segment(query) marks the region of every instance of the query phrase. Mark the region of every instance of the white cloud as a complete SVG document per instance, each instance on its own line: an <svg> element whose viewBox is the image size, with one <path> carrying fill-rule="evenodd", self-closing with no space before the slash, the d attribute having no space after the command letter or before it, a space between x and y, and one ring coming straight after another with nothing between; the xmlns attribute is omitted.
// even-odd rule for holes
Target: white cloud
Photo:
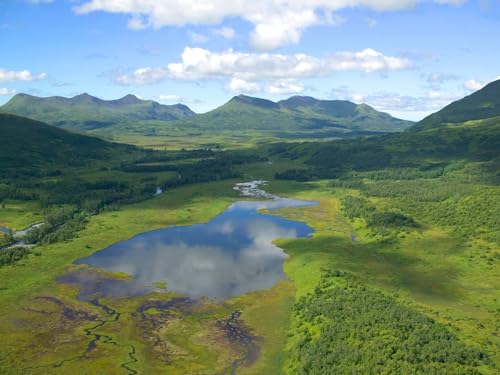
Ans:
<svg viewBox="0 0 500 375"><path fill-rule="evenodd" d="M0 68L0 82L4 82L25 81L29 81L42 80L47 78L47 73L33 74L29 70L16 71L11 71L5 70Z"/></svg>
<svg viewBox="0 0 500 375"><path fill-rule="evenodd" d="M0 88L0 96L14 95L16 92L16 90L14 89L4 88Z"/></svg>
<svg viewBox="0 0 500 375"><path fill-rule="evenodd" d="M257 83L253 82L249 82L245 80L238 78L233 77L226 87L227 90L232 92L241 93L252 93L262 91L262 90L261 86Z"/></svg>
<svg viewBox="0 0 500 375"><path fill-rule="evenodd" d="M441 84L447 81L453 80L457 80L458 78L457 76L453 74L436 72L432 73L427 76L427 82L430 84Z"/></svg>
<svg viewBox="0 0 500 375"><path fill-rule="evenodd" d="M449 92L437 90L431 90L423 94L414 96L404 95L394 92L382 91L366 94L352 91L345 87L332 90L332 97L336 99L347 100L351 100L358 103L365 103L370 105L379 110L389 112L409 113L420 112L430 112L438 110L456 100L460 99L463 95L457 92Z"/></svg>
<svg viewBox="0 0 500 375"><path fill-rule="evenodd" d="M35 4L48 4L53 2L55 0L28 0L30 3Z"/></svg>
<svg viewBox="0 0 500 375"><path fill-rule="evenodd" d="M472 91L476 91L482 89L486 84L485 82L473 79L465 81L463 85L466 90Z"/></svg>
<svg viewBox="0 0 500 375"><path fill-rule="evenodd" d="M298 94L304 91L304 86L300 83L292 81L288 81L279 81L271 83L266 87L266 91L271 94Z"/></svg>
<svg viewBox="0 0 500 375"><path fill-rule="evenodd" d="M404 58L384 55L380 52L369 48L358 52L341 52L336 54L332 62L332 66L333 70L346 71L361 71L368 72L386 71L406 69L410 67L410 63L408 59Z"/></svg>
<svg viewBox="0 0 500 375"><path fill-rule="evenodd" d="M160 101L167 102L174 102L178 103L183 101L183 99L181 96L173 94L161 94L158 96L158 100Z"/></svg>
<svg viewBox="0 0 500 375"><path fill-rule="evenodd" d="M135 70L131 75L123 74L113 77L115 82L121 85L143 85L156 83L164 79L168 73L167 69L159 68L143 67Z"/></svg>
<svg viewBox="0 0 500 375"><path fill-rule="evenodd" d="M304 85L299 80L304 79L328 76L340 71L355 71L367 73L401 70L411 68L412 64L408 59L394 56L387 56L370 48L357 52L341 52L335 53L328 57L320 58L304 54L287 55L283 54L257 53L248 53L236 52L230 49L222 52L213 52L207 49L186 47L181 56L181 61L169 64L165 67L159 67L155 68L147 67L137 69L130 74L121 74L113 78L115 82L122 85L140 85L157 83L168 78L178 80L227 79L226 90L237 92L253 92L264 91L277 94L286 93L301 93L304 89Z"/></svg>
<svg viewBox="0 0 500 375"><path fill-rule="evenodd" d="M141 29L146 27L159 28L166 26L205 25L213 25L220 24L227 18L238 17L250 22L254 27L250 39L252 46L266 51L290 43L298 43L302 32L309 27L330 22L336 18L331 14L347 8L363 7L379 11L393 11L413 8L417 4L427 0L250 0L183 0L88 0L74 8L77 13L82 14L98 11L126 14L130 15L129 26L134 29ZM461 4L464 0L433 0L437 3L457 5Z"/></svg>
<svg viewBox="0 0 500 375"><path fill-rule="evenodd" d="M236 33L234 29L229 27L221 27L223 28L214 29L213 32L216 35L229 40L233 39L235 37Z"/></svg>
<svg viewBox="0 0 500 375"><path fill-rule="evenodd" d="M471 91L476 91L481 89L487 85L488 84L496 80L500 80L500 76L498 76L494 79L489 81L485 81L473 79L468 80L463 83L463 86L466 90Z"/></svg>
<svg viewBox="0 0 500 375"><path fill-rule="evenodd" d="M213 52L205 49L186 47L181 57L181 62L168 64L166 69L171 78L183 80L191 80L207 78L234 76L248 80L273 79L292 79L314 77L331 74L338 71L384 72L386 71L407 69L411 67L410 61L405 58L386 56L379 52L369 48L359 52L338 52L327 58L319 58L304 54L284 55L286 54L248 53L236 52L231 49L223 52Z"/></svg>
<svg viewBox="0 0 500 375"><path fill-rule="evenodd" d="M206 35L190 31L188 34L193 43L204 43L208 42L209 38Z"/></svg>

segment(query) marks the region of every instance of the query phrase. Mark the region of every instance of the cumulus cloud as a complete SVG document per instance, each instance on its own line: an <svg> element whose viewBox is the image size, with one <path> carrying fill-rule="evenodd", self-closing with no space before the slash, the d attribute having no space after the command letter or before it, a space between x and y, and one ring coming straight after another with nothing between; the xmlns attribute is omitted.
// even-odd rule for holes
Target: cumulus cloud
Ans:
<svg viewBox="0 0 500 375"><path fill-rule="evenodd" d="M261 87L258 83L246 81L246 80L234 77L233 77L227 85L226 88L229 91L239 93L252 93L262 91Z"/></svg>
<svg viewBox="0 0 500 375"><path fill-rule="evenodd" d="M16 90L14 89L4 88L0 88L0 96L14 95L16 92Z"/></svg>
<svg viewBox="0 0 500 375"><path fill-rule="evenodd" d="M363 7L379 11L393 11L413 8L417 4L426 0L251 0L233 0L229 2L225 0L129 0L122 1L109 0L87 0L74 8L77 13L82 14L98 11L126 14L130 15L129 27L133 29L140 29L148 27L159 28L166 26L211 25L220 24L224 19L238 17L250 22L254 27L250 37L251 44L255 47L264 50L273 49L284 44L297 43L305 29L318 24L330 23L336 18L332 14L346 8ZM434 0L435 3L458 5L464 0Z"/></svg>
<svg viewBox="0 0 500 375"><path fill-rule="evenodd" d="M486 83L478 80L473 79L465 81L463 85L466 90L472 91L476 91L482 88L486 85Z"/></svg>
<svg viewBox="0 0 500 375"><path fill-rule="evenodd" d="M314 78L331 75L340 71L354 71L367 73L395 71L412 68L412 63L406 58L391 56L387 56L380 52L372 49L367 49L357 52L340 52L321 58L304 54L285 55L281 54L236 52L231 49L221 52L214 52L206 49L186 47L182 54L179 62L171 63L164 67L146 67L140 68L129 74L120 74L114 77L115 82L121 85L141 85L157 83L168 78L178 80L227 79L226 90L234 92L268 92L273 94L300 93L305 89L301 79Z"/></svg>
<svg viewBox="0 0 500 375"><path fill-rule="evenodd" d="M284 81L279 81L271 83L266 87L266 91L271 94L298 94L304 91L304 85L295 81Z"/></svg>
<svg viewBox="0 0 500 375"><path fill-rule="evenodd" d="M17 71L11 71L5 70L0 68L0 82L4 82L25 81L30 81L41 80L46 79L48 75L45 73L34 74L27 70Z"/></svg>
<svg viewBox="0 0 500 375"><path fill-rule="evenodd" d="M500 76L497 76L495 79L486 81L473 79L468 80L463 83L463 87L470 92L479 90L486 86L488 84L496 80L500 80Z"/></svg>

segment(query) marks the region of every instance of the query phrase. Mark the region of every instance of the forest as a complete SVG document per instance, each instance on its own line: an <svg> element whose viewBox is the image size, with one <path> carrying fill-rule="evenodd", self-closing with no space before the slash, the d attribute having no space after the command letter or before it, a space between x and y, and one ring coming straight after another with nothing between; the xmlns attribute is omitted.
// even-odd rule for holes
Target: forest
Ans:
<svg viewBox="0 0 500 375"><path fill-rule="evenodd" d="M479 366L489 362L487 355L479 349L464 345L444 326L400 302L396 299L359 282L351 275L341 271L325 271L313 293L301 298L295 305L293 310L295 326L289 373L317 375L328 374L387 374L391 373L412 374L458 374L471 375L480 374Z"/></svg>

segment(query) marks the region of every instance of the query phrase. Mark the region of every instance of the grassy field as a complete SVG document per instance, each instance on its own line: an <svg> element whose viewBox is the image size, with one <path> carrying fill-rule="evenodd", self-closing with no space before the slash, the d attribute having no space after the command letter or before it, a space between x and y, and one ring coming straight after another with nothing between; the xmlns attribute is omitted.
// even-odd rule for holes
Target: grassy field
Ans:
<svg viewBox="0 0 500 375"><path fill-rule="evenodd" d="M122 365L142 373L165 371L175 374L215 374L230 369L234 360L245 355L245 348L230 341L215 323L219 320L225 319L235 311L242 311L241 330L255 337L259 355L249 368L243 364L240 372L252 374L276 372L283 366L284 356L282 349L285 345L289 313L293 300L293 288L289 282L282 282L270 290L251 293L217 304L206 301L197 306L176 306L169 310L161 309L161 304L172 300L175 296L163 293L134 298L100 301L108 310L76 300L77 291L69 286L56 283L56 278L74 269L72 262L97 250L141 232L171 225L184 225L208 221L236 199L236 193L232 188L235 180L217 183L201 184L178 188L149 201L92 217L84 230L73 240L40 247L41 256L31 256L13 265L0 268L1 291L0 330L4 338L0 346L0 370L4 374L78 372L83 368L92 373L120 374L128 371ZM94 333L106 337L86 358L85 349ZM153 307L139 315L138 309L146 303L159 304L157 309ZM116 321L106 313L110 309L119 313L121 317ZM89 333L89 328L96 326L96 322L103 321L108 323ZM132 348L135 353L133 363L127 366Z"/></svg>
<svg viewBox="0 0 500 375"><path fill-rule="evenodd" d="M212 374L229 373L235 362L244 357L249 349L230 340L217 322L226 321L235 310L242 313L235 326L242 333L254 337L258 354L252 363L239 363L237 373L246 374L281 373L291 366L291 351L297 340L297 317L291 312L295 302L314 291L326 269L347 271L365 285L382 292L392 300L428 317L445 326L466 346L485 351L492 361L478 369L484 374L495 374L500 361L498 331L499 297L498 246L478 236L464 237L444 225L436 225L430 216L391 197L366 196L370 204L381 210L396 208L414 217L420 225L417 229L392 231L389 235L374 233L364 219L349 220L341 203L346 196L365 196L366 191L331 187L331 181L308 183L274 180L274 173L290 166L290 161L276 159L271 163L259 163L244 167L245 178L263 178L271 180L266 190L277 195L317 201L318 206L276 211L281 216L305 222L316 230L312 238L276 241L290 256L284 266L289 279L268 290L250 293L219 303L204 301L197 305L178 303L164 307L178 297L171 294L159 293L133 298L99 301L99 306L76 300L77 290L69 286L56 283L56 278L74 269L71 263L111 244L129 238L138 233L166 226L206 222L238 198L232 188L236 180L184 186L142 203L125 206L117 211L107 211L92 218L76 239L40 247L42 256L30 256L13 265L0 268L1 290L0 329L3 339L0 344L0 371L5 374L78 372L83 370L98 374L153 373L164 371L174 374ZM19 207L28 222L38 217L29 215L37 207ZM86 351L96 334L101 336L94 349ZM14 223L6 213L4 222ZM96 328L99 322L106 323Z"/></svg>
<svg viewBox="0 0 500 375"><path fill-rule="evenodd" d="M0 226L4 226L16 230L20 230L40 221L42 217L41 209L37 202L29 201L5 201L0 204Z"/></svg>
<svg viewBox="0 0 500 375"><path fill-rule="evenodd" d="M282 210L279 214L297 220L303 220L317 230L312 239L284 240L277 243L291 255L284 268L294 283L297 298L313 292L321 277L323 269L348 271L367 285L383 291L399 301L445 325L466 344L486 351L495 365L481 369L486 373L495 373L500 362L498 331L500 294L498 290L500 279L497 263L479 255L487 249L498 259L499 246L476 239L469 239L425 222L419 230L398 233L390 237L374 236L361 219L350 223L341 212L341 197L357 192L329 188L327 182L312 184L302 192L297 186L291 188L282 184L271 184L269 190L275 193L288 194L299 199L312 199L320 202L320 206L296 210ZM386 201L378 203L386 205L391 203Z"/></svg>

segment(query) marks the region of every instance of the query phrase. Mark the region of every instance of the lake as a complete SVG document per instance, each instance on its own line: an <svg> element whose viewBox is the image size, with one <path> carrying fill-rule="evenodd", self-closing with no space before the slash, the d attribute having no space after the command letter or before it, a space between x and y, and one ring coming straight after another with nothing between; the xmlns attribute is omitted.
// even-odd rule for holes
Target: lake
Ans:
<svg viewBox="0 0 500 375"><path fill-rule="evenodd" d="M114 244L88 257L75 262L111 272L124 272L132 277L128 280L107 279L97 273L86 270L79 270L63 277L60 281L78 285L85 295L104 297L122 297L142 294L163 288L191 298L198 298L204 296L214 299L224 299L252 291L270 288L279 281L286 278L283 269L283 263L287 256L280 248L274 245L272 241L279 238L309 237L314 230L302 222L289 220L281 217L257 212L263 209L273 210L288 207L301 207L313 205L314 202L299 201L271 196L257 188L263 182L253 183L249 185L240 184L236 187L246 195L269 196L269 200L237 202L207 223L187 226L170 227L140 234L128 240Z"/></svg>

